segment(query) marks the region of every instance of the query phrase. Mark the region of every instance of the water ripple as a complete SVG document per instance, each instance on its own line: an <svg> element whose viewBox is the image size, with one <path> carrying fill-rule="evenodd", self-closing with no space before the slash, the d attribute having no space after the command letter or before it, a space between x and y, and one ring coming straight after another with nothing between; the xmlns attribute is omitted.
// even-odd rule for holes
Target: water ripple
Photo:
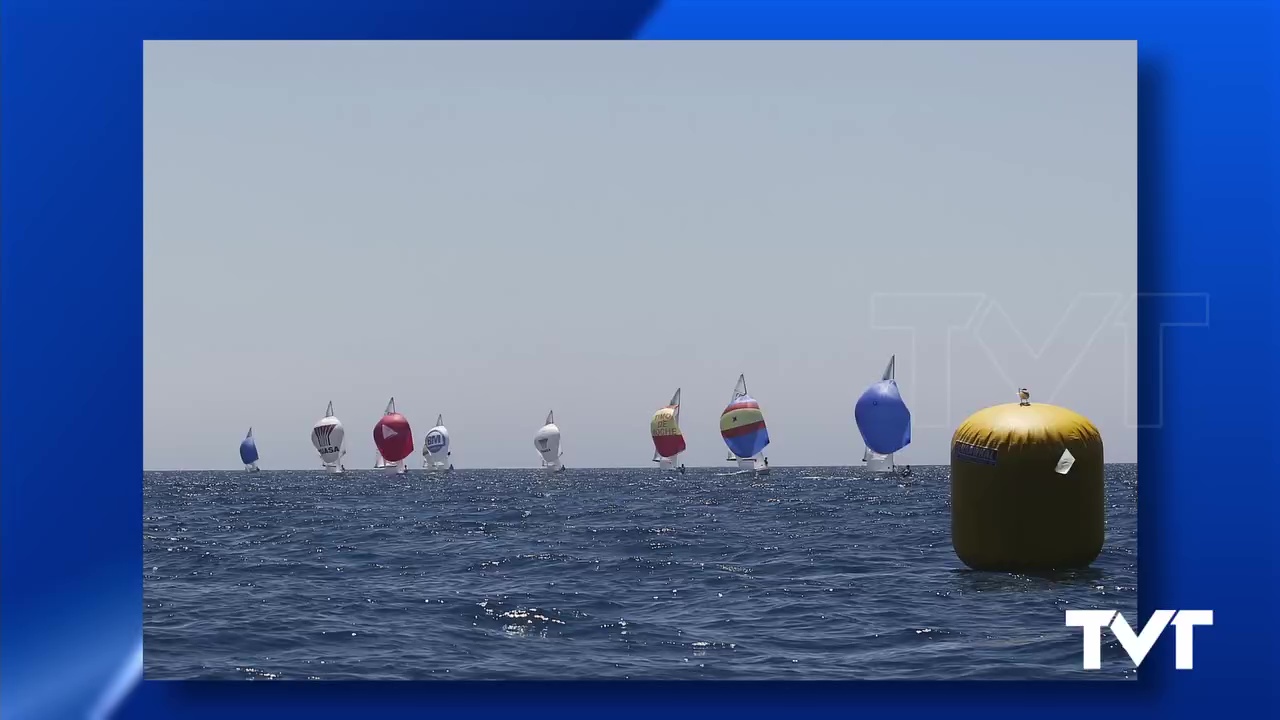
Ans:
<svg viewBox="0 0 1280 720"><path fill-rule="evenodd" d="M1065 609L1098 607L1136 612L1136 466L1107 466L1107 543L1101 558L1088 570L1038 575L973 572L960 565L950 547L947 467L918 468L910 479L865 477L849 468L778 468L761 480L695 468L674 481L647 470L577 470L552 479L533 471L459 471L443 478L356 471L337 477L309 472L156 472L144 474L145 677L152 679L798 679L897 679L1134 678L1117 644L1103 644L1103 673L1081 671L1079 630L1063 626Z"/></svg>

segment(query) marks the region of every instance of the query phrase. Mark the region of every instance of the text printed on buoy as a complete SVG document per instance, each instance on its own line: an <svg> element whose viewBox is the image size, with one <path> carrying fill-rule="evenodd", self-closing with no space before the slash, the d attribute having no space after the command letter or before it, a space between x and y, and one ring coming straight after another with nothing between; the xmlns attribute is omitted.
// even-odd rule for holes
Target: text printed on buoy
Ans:
<svg viewBox="0 0 1280 720"><path fill-rule="evenodd" d="M1196 625L1213 625L1213 610L1156 610L1146 625L1136 634L1120 612L1109 610L1067 610L1065 624L1069 627L1081 627L1083 631L1083 669L1094 670L1101 668L1101 629L1108 626L1135 666L1139 666L1170 622L1175 626L1175 668L1181 670L1193 670L1193 632Z"/></svg>
<svg viewBox="0 0 1280 720"><path fill-rule="evenodd" d="M998 455L998 451L994 448L983 447L967 443L957 442L954 446L954 451L957 459L963 461L986 465L996 465Z"/></svg>

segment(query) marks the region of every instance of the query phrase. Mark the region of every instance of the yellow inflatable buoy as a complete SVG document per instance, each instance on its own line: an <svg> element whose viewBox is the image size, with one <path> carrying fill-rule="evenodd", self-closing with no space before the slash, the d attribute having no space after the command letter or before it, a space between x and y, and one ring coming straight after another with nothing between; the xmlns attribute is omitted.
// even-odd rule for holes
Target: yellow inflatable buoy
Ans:
<svg viewBox="0 0 1280 720"><path fill-rule="evenodd" d="M989 407L968 417L954 433L951 451L951 504L953 548L961 561L974 570L1037 571L1086 567L1097 558L1103 546L1105 517L1103 443L1097 428L1083 416L1061 407L1029 403L1029 397L1020 397L1020 402Z"/></svg>

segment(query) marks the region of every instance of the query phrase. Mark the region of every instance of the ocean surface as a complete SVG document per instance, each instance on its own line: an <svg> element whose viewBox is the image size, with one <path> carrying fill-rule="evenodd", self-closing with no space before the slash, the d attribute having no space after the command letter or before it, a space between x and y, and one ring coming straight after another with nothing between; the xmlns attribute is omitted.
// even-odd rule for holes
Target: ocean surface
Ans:
<svg viewBox="0 0 1280 720"><path fill-rule="evenodd" d="M666 479L655 469L574 469L555 477L536 470L461 470L434 477L419 469L401 477L369 469L334 475L305 471L144 473L144 664L147 679L317 679L324 680L517 679L1119 679L1136 677L1130 661L1110 635L1104 636L1102 671L1081 670L1081 629L1064 627L1065 609L1104 608L1136 613L1136 465L1107 465L1107 537L1102 555L1089 570L1044 576L969 571L956 559L949 540L948 467L914 467L912 478L875 477L855 468L774 468L769 476L727 475L728 469L700 468Z"/></svg>

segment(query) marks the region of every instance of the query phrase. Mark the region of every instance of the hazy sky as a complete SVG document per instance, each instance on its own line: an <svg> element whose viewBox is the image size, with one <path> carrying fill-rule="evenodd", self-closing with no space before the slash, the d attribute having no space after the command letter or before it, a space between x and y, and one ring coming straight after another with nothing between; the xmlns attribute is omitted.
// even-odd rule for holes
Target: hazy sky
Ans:
<svg viewBox="0 0 1280 720"><path fill-rule="evenodd" d="M766 453L773 465L856 464L864 450L853 419L854 400L896 352L899 384L915 418L914 440L898 463L946 463L954 426L983 406L1016 400L1015 387L1087 415L1103 432L1108 462L1136 460L1136 391L1131 299L1136 289L1136 44L1129 42L579 42L182 42L145 44L145 466L150 469L238 468L237 443L252 424L265 468L318 468L308 433L331 399L347 430L348 468L373 466L372 430L390 395L413 425L417 459L423 433L443 412L459 467L537 467L532 436L554 408L568 466L650 466L649 417L681 386L689 465L724 464L717 419L741 372L764 411L773 441Z"/></svg>

